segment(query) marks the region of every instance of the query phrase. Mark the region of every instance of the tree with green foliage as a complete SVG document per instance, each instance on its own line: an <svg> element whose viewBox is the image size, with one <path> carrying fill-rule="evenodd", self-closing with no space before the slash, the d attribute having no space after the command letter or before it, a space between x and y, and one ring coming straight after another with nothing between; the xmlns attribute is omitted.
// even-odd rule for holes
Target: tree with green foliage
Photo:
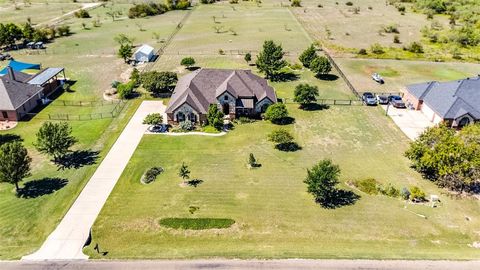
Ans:
<svg viewBox="0 0 480 270"><path fill-rule="evenodd" d="M316 102L319 94L319 91L317 86L313 86L308 84L300 84L296 86L294 93L294 102L300 103L300 108L305 108L309 105Z"/></svg>
<svg viewBox="0 0 480 270"><path fill-rule="evenodd" d="M281 45L277 45L271 40L266 40L263 45L263 50L259 54L257 58L256 64L258 68L261 72L265 73L267 79L277 80L282 68L284 68L288 63L283 59L284 53Z"/></svg>
<svg viewBox="0 0 480 270"><path fill-rule="evenodd" d="M132 72L131 72L129 80L134 82L134 86L137 87L139 87L141 82L140 81L140 73L138 69L137 68L133 68Z"/></svg>
<svg viewBox="0 0 480 270"><path fill-rule="evenodd" d="M207 116L208 125L213 126L215 129L220 130L223 128L224 124L223 120L224 116L223 112L219 110L217 105L215 104L211 104L209 107L208 113Z"/></svg>
<svg viewBox="0 0 480 270"><path fill-rule="evenodd" d="M123 59L125 63L129 62L127 60L132 57L133 53L133 47L132 45L127 43L128 44L124 44L120 45L119 51L118 52L118 56Z"/></svg>
<svg viewBox="0 0 480 270"><path fill-rule="evenodd" d="M184 181L190 178L190 172L191 174L190 170L189 170L187 165L183 162L182 165L179 170L178 174Z"/></svg>
<svg viewBox="0 0 480 270"><path fill-rule="evenodd" d="M26 38L28 40L33 40L34 32L35 34L35 28L28 22L23 25L22 31L24 38Z"/></svg>
<svg viewBox="0 0 480 270"><path fill-rule="evenodd" d="M55 123L51 122L44 122L40 128L36 135L36 143L34 144L37 150L42 153L52 156L54 161L57 161L66 154L69 150L77 141L77 139L71 135L72 130L68 123L64 122Z"/></svg>
<svg viewBox="0 0 480 270"><path fill-rule="evenodd" d="M150 92L156 94L163 93L167 93L172 91L174 86L178 80L177 74L175 72L161 71L163 72L155 71L148 71L150 72L145 72L140 75L140 81L145 89Z"/></svg>
<svg viewBox="0 0 480 270"><path fill-rule="evenodd" d="M124 34L119 34L114 37L114 41L118 43L119 45L123 45L128 44L132 45L134 40L135 39L131 38Z"/></svg>
<svg viewBox="0 0 480 270"><path fill-rule="evenodd" d="M410 190L411 193L410 193L409 197L412 201L421 202L426 200L426 196L425 192L420 189L419 187L415 186L413 186Z"/></svg>
<svg viewBox="0 0 480 270"><path fill-rule="evenodd" d="M249 65L252 59L252 57L250 52L249 52L245 54L244 59Z"/></svg>
<svg viewBox="0 0 480 270"><path fill-rule="evenodd" d="M326 57L322 56L317 56L310 64L310 68L317 76L322 75L328 74L331 71L332 67L329 61Z"/></svg>
<svg viewBox="0 0 480 270"><path fill-rule="evenodd" d="M316 52L315 46L312 44L304 51L302 53L299 57L300 62L302 63L304 67L309 68L313 60L317 58L318 56Z"/></svg>
<svg viewBox="0 0 480 270"><path fill-rule="evenodd" d="M296 151L302 148L294 141L294 138L287 130L283 129L279 129L271 132L267 137L268 141L275 143L275 148L281 151L289 152Z"/></svg>
<svg viewBox="0 0 480 270"><path fill-rule="evenodd" d="M159 113L151 113L147 115L143 121L143 124L150 125L152 125L157 126L162 124L163 122L163 116Z"/></svg>
<svg viewBox="0 0 480 270"><path fill-rule="evenodd" d="M184 66L188 69L190 69L194 66L196 62L195 62L194 58L190 57L186 57L182 59L180 64Z"/></svg>
<svg viewBox="0 0 480 270"><path fill-rule="evenodd" d="M13 141L0 145L0 182L4 182L16 185L15 186L17 195L19 191L19 183L25 178L30 176L30 169L31 159L28 155L27 149L23 146L21 142L17 141Z"/></svg>
<svg viewBox="0 0 480 270"><path fill-rule="evenodd" d="M116 88L117 92L119 98L124 99L128 99L133 97L135 92L135 81L132 80L126 83L119 83Z"/></svg>
<svg viewBox="0 0 480 270"><path fill-rule="evenodd" d="M288 111L284 103L276 103L269 106L268 107L264 115L265 119L270 121L275 124L286 124L289 119L290 121Z"/></svg>
<svg viewBox="0 0 480 270"><path fill-rule="evenodd" d="M444 125L429 128L422 133L415 141L411 143L409 148L405 154L412 161L412 167L429 179L441 187L445 187L458 192L469 191L480 181L480 125L479 123L466 126L462 130L458 132Z"/></svg>
<svg viewBox="0 0 480 270"><path fill-rule="evenodd" d="M324 207L329 207L332 203L332 201L336 198L337 192L336 186L339 182L340 169L338 165L334 164L330 159L326 159L321 161L311 168L307 170L307 176L304 182L307 186L307 191L314 196L315 201Z"/></svg>

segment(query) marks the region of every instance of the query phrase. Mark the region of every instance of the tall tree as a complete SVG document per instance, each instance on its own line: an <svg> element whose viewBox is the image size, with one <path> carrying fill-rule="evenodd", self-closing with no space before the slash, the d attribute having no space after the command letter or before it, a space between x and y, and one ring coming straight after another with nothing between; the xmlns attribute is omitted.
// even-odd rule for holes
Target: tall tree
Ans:
<svg viewBox="0 0 480 270"><path fill-rule="evenodd" d="M261 72L265 73L267 79L271 79L273 80L277 79L280 73L281 69L287 65L287 62L283 59L284 53L281 45L277 45L271 40L266 40L263 45L263 50L259 54L257 58L256 64L258 68Z"/></svg>
<svg viewBox="0 0 480 270"><path fill-rule="evenodd" d="M299 57L299 59L305 68L310 68L310 65L313 60L318 57L316 50L313 44L311 44Z"/></svg>
<svg viewBox="0 0 480 270"><path fill-rule="evenodd" d="M315 201L325 207L327 207L333 203L332 200L334 200L336 196L337 191L336 186L339 183L338 178L340 174L340 170L339 166L334 164L330 159L326 159L321 161L311 168L307 170L307 176L304 182L307 186L307 191L313 195L315 199Z"/></svg>
<svg viewBox="0 0 480 270"><path fill-rule="evenodd" d="M326 57L322 56L317 56L310 64L310 68L313 72L317 74L317 76L320 75L327 74L331 71L332 67L330 63Z"/></svg>
<svg viewBox="0 0 480 270"><path fill-rule="evenodd" d="M300 103L300 108L304 108L310 104L315 103L319 94L318 87L316 86L312 86L308 84L300 84L296 86L294 93L294 101L298 103Z"/></svg>
<svg viewBox="0 0 480 270"><path fill-rule="evenodd" d="M49 122L45 122L40 128L36 135L37 139L35 145L36 148L39 152L44 153L53 157L54 161L57 161L68 152L70 148L77 142L77 139L71 135L72 131L71 127L65 122L55 123Z"/></svg>
<svg viewBox="0 0 480 270"><path fill-rule="evenodd" d="M133 48L131 44L128 43L120 45L119 51L118 52L118 56L123 59L126 64L127 62L127 61L131 56L132 58L133 52Z"/></svg>
<svg viewBox="0 0 480 270"><path fill-rule="evenodd" d="M30 167L31 159L28 155L26 148L18 141L14 141L12 142L6 143L0 146L0 182L6 182L15 185L16 191L18 195L19 188L18 183L22 181L26 177L30 176Z"/></svg>
<svg viewBox="0 0 480 270"><path fill-rule="evenodd" d="M145 72L140 75L140 81L146 90L155 94L168 92L172 90L173 86L178 80L177 74L174 72L164 71L160 72L156 71L151 71L149 72Z"/></svg>
<svg viewBox="0 0 480 270"><path fill-rule="evenodd" d="M208 125L215 127L217 130L221 130L222 129L224 124L223 119L224 115L222 111L219 110L217 105L215 104L211 104L209 107L208 113L207 116Z"/></svg>

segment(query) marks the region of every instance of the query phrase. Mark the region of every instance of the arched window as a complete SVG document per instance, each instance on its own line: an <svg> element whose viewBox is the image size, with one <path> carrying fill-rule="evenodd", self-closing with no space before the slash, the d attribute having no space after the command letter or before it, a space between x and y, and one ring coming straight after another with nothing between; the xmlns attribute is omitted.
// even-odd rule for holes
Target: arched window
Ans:
<svg viewBox="0 0 480 270"><path fill-rule="evenodd" d="M469 124L470 124L470 118L466 117L464 117L459 121L459 125L458 125L460 128L465 126Z"/></svg>
<svg viewBox="0 0 480 270"><path fill-rule="evenodd" d="M182 112L178 112L177 115L177 122L181 122L185 121L185 114Z"/></svg>

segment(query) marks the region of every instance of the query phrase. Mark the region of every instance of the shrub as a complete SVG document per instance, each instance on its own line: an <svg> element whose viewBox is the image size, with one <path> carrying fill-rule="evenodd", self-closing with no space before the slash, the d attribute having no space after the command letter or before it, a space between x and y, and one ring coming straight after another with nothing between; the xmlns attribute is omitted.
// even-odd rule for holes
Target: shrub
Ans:
<svg viewBox="0 0 480 270"><path fill-rule="evenodd" d="M353 3L350 1L349 1L345 3L347 6L353 6Z"/></svg>
<svg viewBox="0 0 480 270"><path fill-rule="evenodd" d="M202 230L209 229L218 229L229 228L236 222L232 219L214 218L164 218L159 221L160 225L171 228L176 229Z"/></svg>
<svg viewBox="0 0 480 270"><path fill-rule="evenodd" d="M276 103L271 105L270 105L267 109L265 113L265 119L270 121L275 124L284 124L288 121L289 115L286 107L285 104L281 103Z"/></svg>
<svg viewBox="0 0 480 270"><path fill-rule="evenodd" d="M209 107L208 113L207 116L207 124L214 127L215 129L220 130L223 128L224 124L223 118L224 116L223 112L219 110L217 105L215 104L211 104Z"/></svg>
<svg viewBox="0 0 480 270"><path fill-rule="evenodd" d="M286 151L286 152L299 150L300 148L296 142L294 142L294 139L292 135L287 131L283 129L279 129L279 130L272 131L268 136L268 140L272 142L276 143L275 148L281 151Z"/></svg>
<svg viewBox="0 0 480 270"><path fill-rule="evenodd" d="M229 3L232 4L237 4L240 2L237 0L229 0Z"/></svg>
<svg viewBox="0 0 480 270"><path fill-rule="evenodd" d="M390 197L396 198L400 195L400 191L392 185L390 183L385 190L386 190L385 196L386 195Z"/></svg>
<svg viewBox="0 0 480 270"><path fill-rule="evenodd" d="M156 180L157 176L161 174L164 170L162 167L153 167L146 171L142 179L142 182L146 184L148 184Z"/></svg>
<svg viewBox="0 0 480 270"><path fill-rule="evenodd" d="M111 87L115 89L116 89L120 83L119 81L114 80L113 82L112 80Z"/></svg>
<svg viewBox="0 0 480 270"><path fill-rule="evenodd" d="M74 15L77 18L90 18L90 15L87 10L83 9L80 10L75 12Z"/></svg>
<svg viewBox="0 0 480 270"><path fill-rule="evenodd" d="M192 68L192 66L194 66L196 62L195 62L194 58L190 57L186 57L182 59L180 64L184 66L188 69Z"/></svg>
<svg viewBox="0 0 480 270"><path fill-rule="evenodd" d="M128 13L128 17L132 19L133 18L152 16L159 15L164 13L168 11L168 7L166 5L159 3L149 2L151 3L146 3L134 4L134 6L130 8Z"/></svg>
<svg viewBox="0 0 480 270"><path fill-rule="evenodd" d="M193 122L189 120L185 120L185 121L179 123L179 128L183 131L191 131L195 129L195 123L193 123Z"/></svg>
<svg viewBox="0 0 480 270"><path fill-rule="evenodd" d="M301 0L292 0L291 5L293 7L301 7Z"/></svg>
<svg viewBox="0 0 480 270"><path fill-rule="evenodd" d="M412 42L410 45L405 48L405 50L406 50L413 53L422 53L424 52L423 47L419 42Z"/></svg>
<svg viewBox="0 0 480 270"><path fill-rule="evenodd" d="M134 93L135 82L133 81L129 81L128 83L122 84L117 85L117 90L118 96L122 99L127 99L132 97Z"/></svg>
<svg viewBox="0 0 480 270"><path fill-rule="evenodd" d="M401 191L400 190L400 195L402 199L407 200L410 198L410 194L411 194L409 190L407 189L409 188L403 187Z"/></svg>
<svg viewBox="0 0 480 270"><path fill-rule="evenodd" d="M398 33L396 34L400 33L398 29L398 26L394 24L390 24L392 25L385 26L383 29L384 32L387 33Z"/></svg>
<svg viewBox="0 0 480 270"><path fill-rule="evenodd" d="M401 43L400 42L400 37L397 35L395 35L393 39L393 42L397 44Z"/></svg>
<svg viewBox="0 0 480 270"><path fill-rule="evenodd" d="M378 194L378 190L377 187L379 184L375 179L371 178L367 178L367 179L358 180L353 182L354 185L361 191L371 195L376 195Z"/></svg>
<svg viewBox="0 0 480 270"><path fill-rule="evenodd" d="M58 27L57 26L57 31L60 37L61 36L67 36L71 34L70 27L71 26L66 25L62 25Z"/></svg>
<svg viewBox="0 0 480 270"><path fill-rule="evenodd" d="M419 187L415 186L410 189L410 192L411 190L410 199L413 201L425 201L426 199L426 195Z"/></svg>
<svg viewBox="0 0 480 270"><path fill-rule="evenodd" d="M377 54L381 54L385 53L384 48L378 43L374 43L371 47L370 49L372 53Z"/></svg>
<svg viewBox="0 0 480 270"><path fill-rule="evenodd" d="M365 49L361 48L363 49L359 49L358 54L361 55L367 55L368 54L366 49Z"/></svg>
<svg viewBox="0 0 480 270"><path fill-rule="evenodd" d="M143 121L143 124L150 125L161 125L163 122L163 118L161 114L159 113L151 113L147 115Z"/></svg>

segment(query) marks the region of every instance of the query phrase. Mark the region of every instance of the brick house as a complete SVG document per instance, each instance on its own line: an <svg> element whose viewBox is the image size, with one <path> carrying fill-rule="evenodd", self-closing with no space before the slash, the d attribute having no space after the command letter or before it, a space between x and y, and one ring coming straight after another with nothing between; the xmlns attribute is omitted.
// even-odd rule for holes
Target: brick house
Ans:
<svg viewBox="0 0 480 270"><path fill-rule="evenodd" d="M404 97L407 103L411 104L415 110L419 110L423 112L431 122L437 124L442 122L454 128L460 128L471 123L480 121L480 76L472 78L468 78L461 80L446 82L439 82L435 81L410 85L406 87L406 93Z"/></svg>
<svg viewBox="0 0 480 270"><path fill-rule="evenodd" d="M0 121L17 121L35 108L43 103L44 99L54 92L61 84L57 79L57 75L65 70L62 68L47 68L34 75L27 74L14 70L8 66L6 75L0 76Z"/></svg>
<svg viewBox="0 0 480 270"><path fill-rule="evenodd" d="M230 120L242 116L253 117L258 115L265 111L268 106L277 102L277 98L274 89L268 85L267 81L248 70L206 69L199 69L183 77L178 81L166 110L168 121L171 124L178 123L187 120L197 123L205 123L207 116L210 104L216 104Z"/></svg>

